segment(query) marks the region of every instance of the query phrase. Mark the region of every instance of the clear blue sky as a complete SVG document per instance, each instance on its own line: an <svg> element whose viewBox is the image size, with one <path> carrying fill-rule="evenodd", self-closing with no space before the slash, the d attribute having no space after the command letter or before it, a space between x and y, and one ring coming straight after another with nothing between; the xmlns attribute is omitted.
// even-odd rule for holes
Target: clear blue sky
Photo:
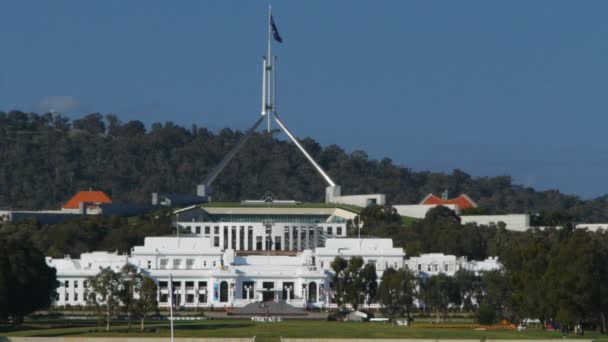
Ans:
<svg viewBox="0 0 608 342"><path fill-rule="evenodd" d="M511 174L516 182L540 189L557 189L587 197L608 193L608 19L608 1L273 1L273 11L285 44L274 48L279 56L278 81L279 111L287 125L300 137L310 136L325 145L335 143L350 151L363 148L374 158L390 157L396 162L418 170L450 171L456 167L477 176ZM216 130L225 127L244 129L259 115L261 70L260 57L265 53L266 1L4 1L0 3L0 49L0 110L42 111L54 108L74 118L90 112L116 113L124 120L137 119L149 124L156 121L171 121L189 126L193 123Z"/></svg>

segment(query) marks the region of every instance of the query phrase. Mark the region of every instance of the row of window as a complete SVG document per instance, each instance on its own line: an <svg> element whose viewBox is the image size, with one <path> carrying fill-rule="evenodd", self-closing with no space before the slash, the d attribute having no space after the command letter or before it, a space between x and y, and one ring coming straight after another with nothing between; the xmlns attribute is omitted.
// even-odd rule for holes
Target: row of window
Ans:
<svg viewBox="0 0 608 342"><path fill-rule="evenodd" d="M438 272L439 270L439 265L437 264L427 264L426 266L426 270L429 272ZM449 272L450 270L450 265L448 264L443 264L443 271L445 272ZM418 271L423 271L423 264L418 264L417 267ZM406 268L408 268L409 270L409 265L406 264Z"/></svg>
<svg viewBox="0 0 608 342"><path fill-rule="evenodd" d="M79 286L80 281L78 280L72 280L73 288L78 288ZM70 282L69 280L65 280L63 283L63 287L66 288L70 288ZM89 281L85 280L83 282L83 287L86 288L88 287L88 282Z"/></svg>
<svg viewBox="0 0 608 342"><path fill-rule="evenodd" d="M66 292L64 294L64 300L65 302L69 302L70 300L70 293ZM73 301L76 302L79 300L79 294L76 292L73 297ZM60 295L58 291L55 296L55 300L58 301L60 300Z"/></svg>
<svg viewBox="0 0 608 342"><path fill-rule="evenodd" d="M185 259L185 267L182 267L183 263L182 264L182 259L179 259L175 258L177 259L172 259L172 269L192 269L194 268L195 260L193 259ZM169 269L169 259L160 259L159 269ZM214 267L216 266L216 262L214 259L211 263L211 266ZM207 267L207 260L203 260L203 267ZM151 268L151 263L152 262L148 261L148 268Z"/></svg>
<svg viewBox="0 0 608 342"><path fill-rule="evenodd" d="M202 227L200 226L188 226L184 227L192 234L199 234L210 235L211 227L207 226ZM213 235L220 235L220 226L213 226ZM325 229L328 235L333 235L333 227L330 226ZM336 235L342 235L343 228L339 226L336 229ZM230 226L224 226L224 229L236 229L236 226L228 227ZM253 229L252 225L247 227L248 231L249 230ZM239 229L243 230L245 227L240 225ZM314 229L314 227L307 227L310 229ZM284 228L289 229L289 227L287 226ZM297 228L297 225L292 228ZM306 228L305 226L301 228Z"/></svg>

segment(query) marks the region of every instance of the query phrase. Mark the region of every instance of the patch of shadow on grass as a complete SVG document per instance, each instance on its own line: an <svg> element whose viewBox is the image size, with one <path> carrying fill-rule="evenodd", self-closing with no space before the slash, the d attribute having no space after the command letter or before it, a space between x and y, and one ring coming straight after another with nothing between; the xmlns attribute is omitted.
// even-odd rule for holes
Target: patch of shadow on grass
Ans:
<svg viewBox="0 0 608 342"><path fill-rule="evenodd" d="M255 326L255 324L249 323L226 324L222 323L216 324L208 324L186 325L177 325L173 328L176 330L217 330L221 329L240 328L250 328Z"/></svg>
<svg viewBox="0 0 608 342"><path fill-rule="evenodd" d="M81 335L86 334L89 332L83 331L72 331L68 332L64 331L59 331L55 332L48 332L46 333L34 334L27 337L57 337L62 336Z"/></svg>

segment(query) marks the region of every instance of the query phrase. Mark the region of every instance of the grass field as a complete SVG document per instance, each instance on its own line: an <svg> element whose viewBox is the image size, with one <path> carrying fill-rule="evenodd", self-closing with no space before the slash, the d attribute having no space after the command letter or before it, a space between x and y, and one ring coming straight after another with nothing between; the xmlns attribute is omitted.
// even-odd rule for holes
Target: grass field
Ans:
<svg viewBox="0 0 608 342"><path fill-rule="evenodd" d="M558 332L547 332L540 329L529 329L523 332L508 329L488 330L475 330L467 327L457 328L398 327L385 323L367 323L311 321L288 321L280 323L254 323L243 320L210 320L190 322L176 322L175 329L175 337L247 337L256 336L256 342L278 342L280 337L307 338L411 338L436 339L562 339L562 334ZM134 325L133 332L127 333L125 324L117 325L113 327L111 332L106 332L92 322L45 321L47 322L28 322L21 328L15 331L12 327L5 325L0 325L0 336L39 336L43 337L60 336L92 336L137 337L141 336L154 337L169 337L169 325L167 321L150 323L145 326L155 331L144 333L137 332L138 326ZM589 339L603 339L606 335L600 335L594 332L589 332L583 337Z"/></svg>

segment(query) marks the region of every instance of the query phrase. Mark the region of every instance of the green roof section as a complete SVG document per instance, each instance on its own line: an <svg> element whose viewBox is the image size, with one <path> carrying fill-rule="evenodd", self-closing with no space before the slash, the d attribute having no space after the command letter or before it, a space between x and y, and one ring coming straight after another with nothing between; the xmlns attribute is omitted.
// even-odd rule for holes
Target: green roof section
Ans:
<svg viewBox="0 0 608 342"><path fill-rule="evenodd" d="M224 207L228 208L232 207L235 208L239 207L256 208L266 207L269 208L337 208L341 209L357 214L359 214L363 208L358 206L344 204L326 203L275 203L270 203L266 204L262 203L259 204L255 203L246 203L224 202L209 202L201 205L202 208L211 208L215 207L219 208Z"/></svg>

